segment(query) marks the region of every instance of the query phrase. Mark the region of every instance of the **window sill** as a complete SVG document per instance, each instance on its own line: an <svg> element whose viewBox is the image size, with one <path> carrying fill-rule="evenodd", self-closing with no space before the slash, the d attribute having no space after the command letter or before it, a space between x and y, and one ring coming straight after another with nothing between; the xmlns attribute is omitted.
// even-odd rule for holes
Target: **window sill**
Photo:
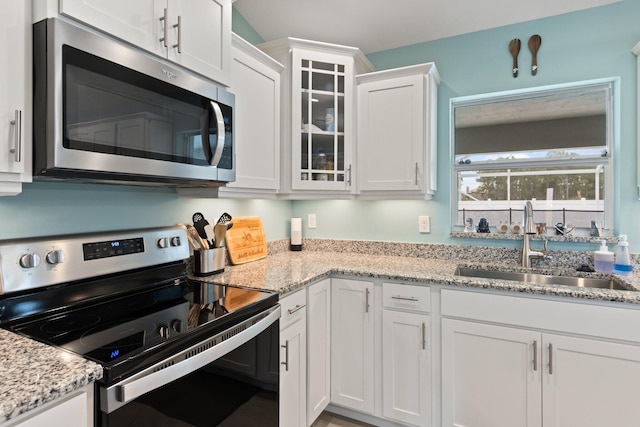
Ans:
<svg viewBox="0 0 640 427"><path fill-rule="evenodd" d="M551 242L589 243L598 243L602 240L606 240L607 244L617 244L618 240L617 237L607 236L600 237L584 236L577 236L571 235L567 236L551 235L540 236L536 235L531 237L534 240L547 240ZM464 232L451 232L449 236L451 238L479 239L484 240L523 240L523 234L501 233L494 232L490 233Z"/></svg>

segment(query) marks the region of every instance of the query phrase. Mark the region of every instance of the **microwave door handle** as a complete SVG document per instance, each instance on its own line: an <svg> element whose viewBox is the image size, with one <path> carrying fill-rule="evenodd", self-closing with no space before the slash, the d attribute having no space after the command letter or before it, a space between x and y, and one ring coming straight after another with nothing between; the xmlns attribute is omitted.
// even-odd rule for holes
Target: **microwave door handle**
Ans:
<svg viewBox="0 0 640 427"><path fill-rule="evenodd" d="M211 166L217 166L222 156L225 140L225 135L224 116L218 104L214 101L210 101L209 105L204 111L201 122L201 132L202 146L206 160ZM213 115L215 115L216 122L217 134L215 149L213 151L209 139L209 124Z"/></svg>
<svg viewBox="0 0 640 427"><path fill-rule="evenodd" d="M223 152L225 144L225 131L224 116L220 107L217 102L211 101L211 105L213 109L214 113L216 117L217 129L217 141L215 150L212 158L210 162L213 165L217 166L221 159Z"/></svg>
<svg viewBox="0 0 640 427"><path fill-rule="evenodd" d="M218 104L214 101L210 101L210 108L207 109L201 128L203 149L207 160L211 166L217 166L221 159L225 141L225 135L224 116ZM213 152L209 139L209 124L212 118L212 112L215 117L217 132L216 144Z"/></svg>

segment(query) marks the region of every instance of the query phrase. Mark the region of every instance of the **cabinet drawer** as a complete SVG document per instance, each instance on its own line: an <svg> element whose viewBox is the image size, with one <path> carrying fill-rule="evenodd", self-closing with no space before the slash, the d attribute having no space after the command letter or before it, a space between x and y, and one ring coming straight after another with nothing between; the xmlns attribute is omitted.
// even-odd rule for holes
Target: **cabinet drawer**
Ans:
<svg viewBox="0 0 640 427"><path fill-rule="evenodd" d="M442 316L468 319L545 330L594 336L627 341L640 342L640 330L637 326L640 322L640 307L631 304L617 307L591 304L587 302L556 301L532 297L490 294L482 292L464 291L443 289L441 295L441 310Z"/></svg>
<svg viewBox="0 0 640 427"><path fill-rule="evenodd" d="M412 285L393 283L383 283L383 303L385 307L409 310L425 312L429 312L431 303L430 288L426 286Z"/></svg>
<svg viewBox="0 0 640 427"><path fill-rule="evenodd" d="M282 329L298 320L306 318L306 290L302 289L286 296L280 300L281 310L280 329Z"/></svg>

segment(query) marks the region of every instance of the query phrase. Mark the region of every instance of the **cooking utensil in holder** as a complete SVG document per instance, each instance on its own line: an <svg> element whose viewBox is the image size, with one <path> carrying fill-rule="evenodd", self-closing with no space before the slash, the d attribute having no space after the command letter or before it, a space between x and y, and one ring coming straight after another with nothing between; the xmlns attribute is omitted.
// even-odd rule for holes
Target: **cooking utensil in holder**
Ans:
<svg viewBox="0 0 640 427"><path fill-rule="evenodd" d="M205 250L194 250L194 256L193 271L195 276L206 276L216 274L224 271L226 262L225 253L226 248L223 247Z"/></svg>

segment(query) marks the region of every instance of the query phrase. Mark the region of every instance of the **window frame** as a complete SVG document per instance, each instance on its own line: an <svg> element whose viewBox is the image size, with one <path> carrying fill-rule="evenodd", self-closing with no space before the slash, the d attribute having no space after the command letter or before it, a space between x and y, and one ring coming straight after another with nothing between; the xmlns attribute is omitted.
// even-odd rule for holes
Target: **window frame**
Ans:
<svg viewBox="0 0 640 427"><path fill-rule="evenodd" d="M460 232L464 230L464 225L457 223L459 214L458 173L464 171L508 170L528 168L552 168L560 165L574 167L593 167L597 165L604 165L604 197L603 201L604 215L604 221L602 228L604 236L612 236L614 228L614 181L615 177L614 168L615 154L619 145L617 138L618 114L618 98L619 78L615 77L562 84L475 95L450 98L450 131L451 201L451 232ZM601 88L607 91L606 106L606 154L600 155L585 156L578 158L563 157L559 158L542 158L538 160L525 159L497 160L462 164L456 163L455 118L455 108L489 103L531 98L546 95L574 92L582 88L588 90ZM574 235L578 237L589 236L590 228L576 228ZM538 200L534 205L534 212L537 204L542 209L547 200ZM513 207L513 209L523 209L525 200L522 207Z"/></svg>

